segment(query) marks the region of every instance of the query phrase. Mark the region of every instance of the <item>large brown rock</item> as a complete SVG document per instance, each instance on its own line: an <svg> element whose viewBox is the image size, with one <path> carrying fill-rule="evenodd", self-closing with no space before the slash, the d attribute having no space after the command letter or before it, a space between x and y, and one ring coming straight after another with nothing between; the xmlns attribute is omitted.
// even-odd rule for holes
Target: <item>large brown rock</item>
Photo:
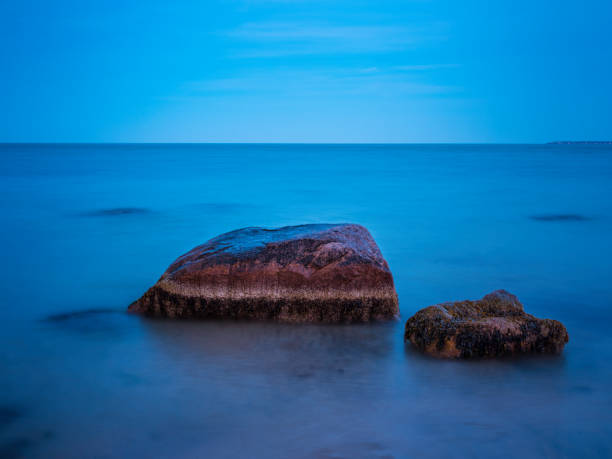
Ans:
<svg viewBox="0 0 612 459"><path fill-rule="evenodd" d="M556 320L540 319L524 312L523 306L516 297L504 290L498 290L476 301L469 300L451 303L444 303L428 307L419 311L406 322L404 340L409 341L419 350L435 357L450 358L492 357L525 353L546 353L557 354L562 352L564 346L569 340L568 334L564 326Z"/></svg>
<svg viewBox="0 0 612 459"><path fill-rule="evenodd" d="M398 300L390 270L373 238L364 227L353 224L313 224L270 229L250 227L223 234L179 257L141 298L129 306L129 311L158 316L177 317L268 319L295 322L362 322L377 319L388 319L399 315Z"/></svg>

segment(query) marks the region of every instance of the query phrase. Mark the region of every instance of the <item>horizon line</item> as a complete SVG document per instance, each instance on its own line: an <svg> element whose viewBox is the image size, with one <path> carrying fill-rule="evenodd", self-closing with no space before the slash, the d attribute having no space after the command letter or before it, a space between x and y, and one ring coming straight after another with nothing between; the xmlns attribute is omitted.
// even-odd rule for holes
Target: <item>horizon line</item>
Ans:
<svg viewBox="0 0 612 459"><path fill-rule="evenodd" d="M567 140L563 141L529 142L257 142L208 142L204 141L200 142L152 142L148 141L140 142L117 142L111 141L107 142L103 141L99 142L64 142L66 141L48 142L44 141L38 142L6 142L0 141L0 145L568 145L575 144L586 145L590 144L595 145L602 145L612 144L612 140Z"/></svg>

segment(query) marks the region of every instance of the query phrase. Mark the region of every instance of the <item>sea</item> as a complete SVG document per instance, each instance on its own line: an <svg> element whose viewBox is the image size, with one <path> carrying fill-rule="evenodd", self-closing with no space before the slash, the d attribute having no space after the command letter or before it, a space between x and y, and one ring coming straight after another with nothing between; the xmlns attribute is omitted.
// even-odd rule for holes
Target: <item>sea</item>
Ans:
<svg viewBox="0 0 612 459"><path fill-rule="evenodd" d="M408 144L1 144L0 149L0 233L3 247L0 268L0 457L55 458L399 458L612 457L612 145L576 144L532 145ZM152 286L175 258L218 234L248 226L274 228L288 225L345 222L363 224L375 238L393 273L402 317L390 322L344 325L259 322L163 320L128 314L125 308ZM562 355L479 360L440 360L421 355L402 340L405 321L420 308L441 302L475 299L502 287L518 296L531 315L563 321L571 337Z"/></svg>

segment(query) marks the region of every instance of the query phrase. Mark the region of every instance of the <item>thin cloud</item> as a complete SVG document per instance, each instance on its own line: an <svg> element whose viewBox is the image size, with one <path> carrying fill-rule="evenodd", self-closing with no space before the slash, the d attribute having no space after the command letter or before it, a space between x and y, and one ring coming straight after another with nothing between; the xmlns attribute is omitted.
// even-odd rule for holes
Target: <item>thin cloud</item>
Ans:
<svg viewBox="0 0 612 459"><path fill-rule="evenodd" d="M236 57L276 57L292 55L343 53L374 53L399 51L411 48L424 41L444 38L439 27L430 25L426 28L412 28L395 25L326 25L295 22L260 22L258 23L249 23L223 33L227 37L238 42L242 49L236 52Z"/></svg>
<svg viewBox="0 0 612 459"><path fill-rule="evenodd" d="M228 32L227 35L252 40L260 40L271 41L333 39L361 39L386 37L396 37L407 32L405 28L394 26L344 26L322 25L311 25L300 23L247 23L237 29Z"/></svg>
<svg viewBox="0 0 612 459"><path fill-rule="evenodd" d="M411 80L400 74L386 72L376 68L366 69L359 68L353 69L315 70L282 70L256 72L238 77L187 82L182 89L183 95L187 97L200 97L223 94L245 94L264 93L278 95L351 95L363 94L378 95L408 95L431 96L461 92L459 87L444 85L428 84Z"/></svg>
<svg viewBox="0 0 612 459"><path fill-rule="evenodd" d="M404 71L421 71L442 69L457 68L460 66L457 64L419 64L415 65L405 65L393 67L397 70Z"/></svg>

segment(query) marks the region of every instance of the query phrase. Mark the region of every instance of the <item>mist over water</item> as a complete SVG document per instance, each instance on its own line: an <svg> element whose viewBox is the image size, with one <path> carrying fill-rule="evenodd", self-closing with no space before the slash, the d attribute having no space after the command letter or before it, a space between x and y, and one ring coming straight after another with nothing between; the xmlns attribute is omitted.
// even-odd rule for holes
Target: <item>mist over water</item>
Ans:
<svg viewBox="0 0 612 459"><path fill-rule="evenodd" d="M573 457L610 457L612 453L612 299L612 145L157 145L0 145L0 228L4 242L0 281L3 294L0 330L0 457L289 457ZM125 314L126 307L152 285L175 258L220 233L247 226L277 227L299 223L357 222L370 229L393 273L400 301L401 321L360 325L295 325L225 321L174 321L149 319ZM517 295L531 314L564 322L571 338L562 356L476 361L440 361L422 356L403 343L403 324L419 308L445 301L475 299L502 287Z"/></svg>

